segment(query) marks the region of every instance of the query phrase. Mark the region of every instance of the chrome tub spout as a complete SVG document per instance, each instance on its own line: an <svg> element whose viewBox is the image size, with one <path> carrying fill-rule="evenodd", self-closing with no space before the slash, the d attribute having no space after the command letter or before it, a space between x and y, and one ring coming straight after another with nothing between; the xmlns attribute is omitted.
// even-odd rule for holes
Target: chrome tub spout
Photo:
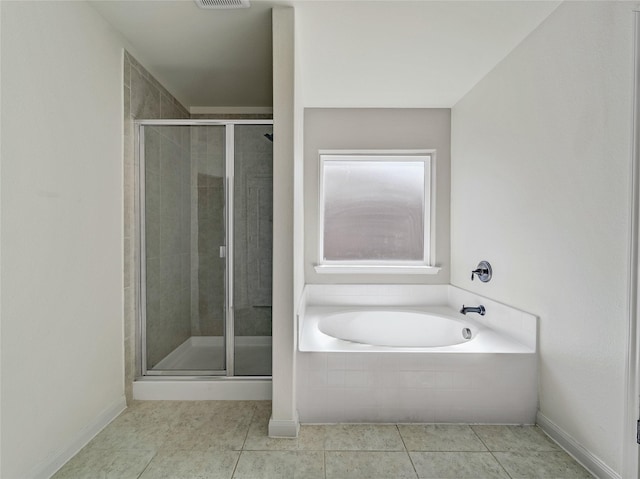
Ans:
<svg viewBox="0 0 640 479"><path fill-rule="evenodd" d="M485 308L482 304L477 307L467 307L463 305L460 311L460 313L464 314L471 313L477 313L481 315L482 316L484 316L486 312Z"/></svg>

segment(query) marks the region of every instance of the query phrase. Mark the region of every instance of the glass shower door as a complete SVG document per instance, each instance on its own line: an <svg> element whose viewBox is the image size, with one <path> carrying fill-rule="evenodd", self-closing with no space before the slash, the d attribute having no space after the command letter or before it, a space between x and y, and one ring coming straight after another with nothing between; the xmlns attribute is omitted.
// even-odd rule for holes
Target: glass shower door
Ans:
<svg viewBox="0 0 640 479"><path fill-rule="evenodd" d="M273 157L273 125L234 125L234 189L233 200L234 222L234 273L233 277L234 331L234 373L238 376L271 376L272 275Z"/></svg>
<svg viewBox="0 0 640 479"><path fill-rule="evenodd" d="M142 125L140 133L141 150L140 163L142 234L141 242L142 262L142 315L143 369L147 374L196 375L223 375L226 368L226 344L225 340L226 318L226 261L225 257L226 219L225 126L155 125Z"/></svg>
<svg viewBox="0 0 640 479"><path fill-rule="evenodd" d="M209 120L144 120L137 122L139 145L140 306L140 366L142 375L189 376L271 376L272 183L273 129L271 122L258 124L248 120L221 121Z"/></svg>

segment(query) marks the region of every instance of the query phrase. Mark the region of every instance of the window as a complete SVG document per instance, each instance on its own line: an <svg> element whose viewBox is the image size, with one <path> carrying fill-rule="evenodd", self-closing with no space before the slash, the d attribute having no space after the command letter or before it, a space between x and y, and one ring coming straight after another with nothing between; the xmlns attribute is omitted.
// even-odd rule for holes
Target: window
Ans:
<svg viewBox="0 0 640 479"><path fill-rule="evenodd" d="M432 246L431 209L432 203L431 172L433 152L403 152L390 154L382 153L352 153L346 154L320 153L320 216L319 261L316 268L317 272L374 273L411 273L434 274L440 269L430 265Z"/></svg>

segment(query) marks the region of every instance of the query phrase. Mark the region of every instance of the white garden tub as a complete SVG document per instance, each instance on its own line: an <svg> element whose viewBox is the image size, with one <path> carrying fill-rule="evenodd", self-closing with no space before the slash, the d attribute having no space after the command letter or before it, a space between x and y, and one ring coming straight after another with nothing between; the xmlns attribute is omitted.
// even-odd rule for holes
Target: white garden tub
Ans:
<svg viewBox="0 0 640 479"><path fill-rule="evenodd" d="M511 424L533 424L537 409L537 318L530 314L449 285L307 285L298 315L298 351L296 355L297 405L301 422L312 423L357 422L429 422ZM463 304L472 307L483 305L487 309L484 317L472 312L463 316L459 311Z"/></svg>
<svg viewBox="0 0 640 479"><path fill-rule="evenodd" d="M463 315L449 306L429 306L408 308L371 306L351 307L329 306L308 306L300 322L301 329L299 350L305 352L317 351L334 352L360 351L379 352L406 352L445 353L534 353L535 350L502 332L494 330L482 323L482 318L474 313ZM472 319L476 315L480 319Z"/></svg>

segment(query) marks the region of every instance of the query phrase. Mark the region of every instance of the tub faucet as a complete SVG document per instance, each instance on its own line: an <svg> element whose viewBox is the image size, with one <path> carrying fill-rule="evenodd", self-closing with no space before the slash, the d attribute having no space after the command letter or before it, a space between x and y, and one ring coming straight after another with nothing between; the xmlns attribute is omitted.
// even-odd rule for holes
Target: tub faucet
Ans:
<svg viewBox="0 0 640 479"><path fill-rule="evenodd" d="M482 316L484 316L486 312L485 308L482 304L477 307L467 307L463 305L460 311L460 313L464 314L471 313L477 313L481 315Z"/></svg>

